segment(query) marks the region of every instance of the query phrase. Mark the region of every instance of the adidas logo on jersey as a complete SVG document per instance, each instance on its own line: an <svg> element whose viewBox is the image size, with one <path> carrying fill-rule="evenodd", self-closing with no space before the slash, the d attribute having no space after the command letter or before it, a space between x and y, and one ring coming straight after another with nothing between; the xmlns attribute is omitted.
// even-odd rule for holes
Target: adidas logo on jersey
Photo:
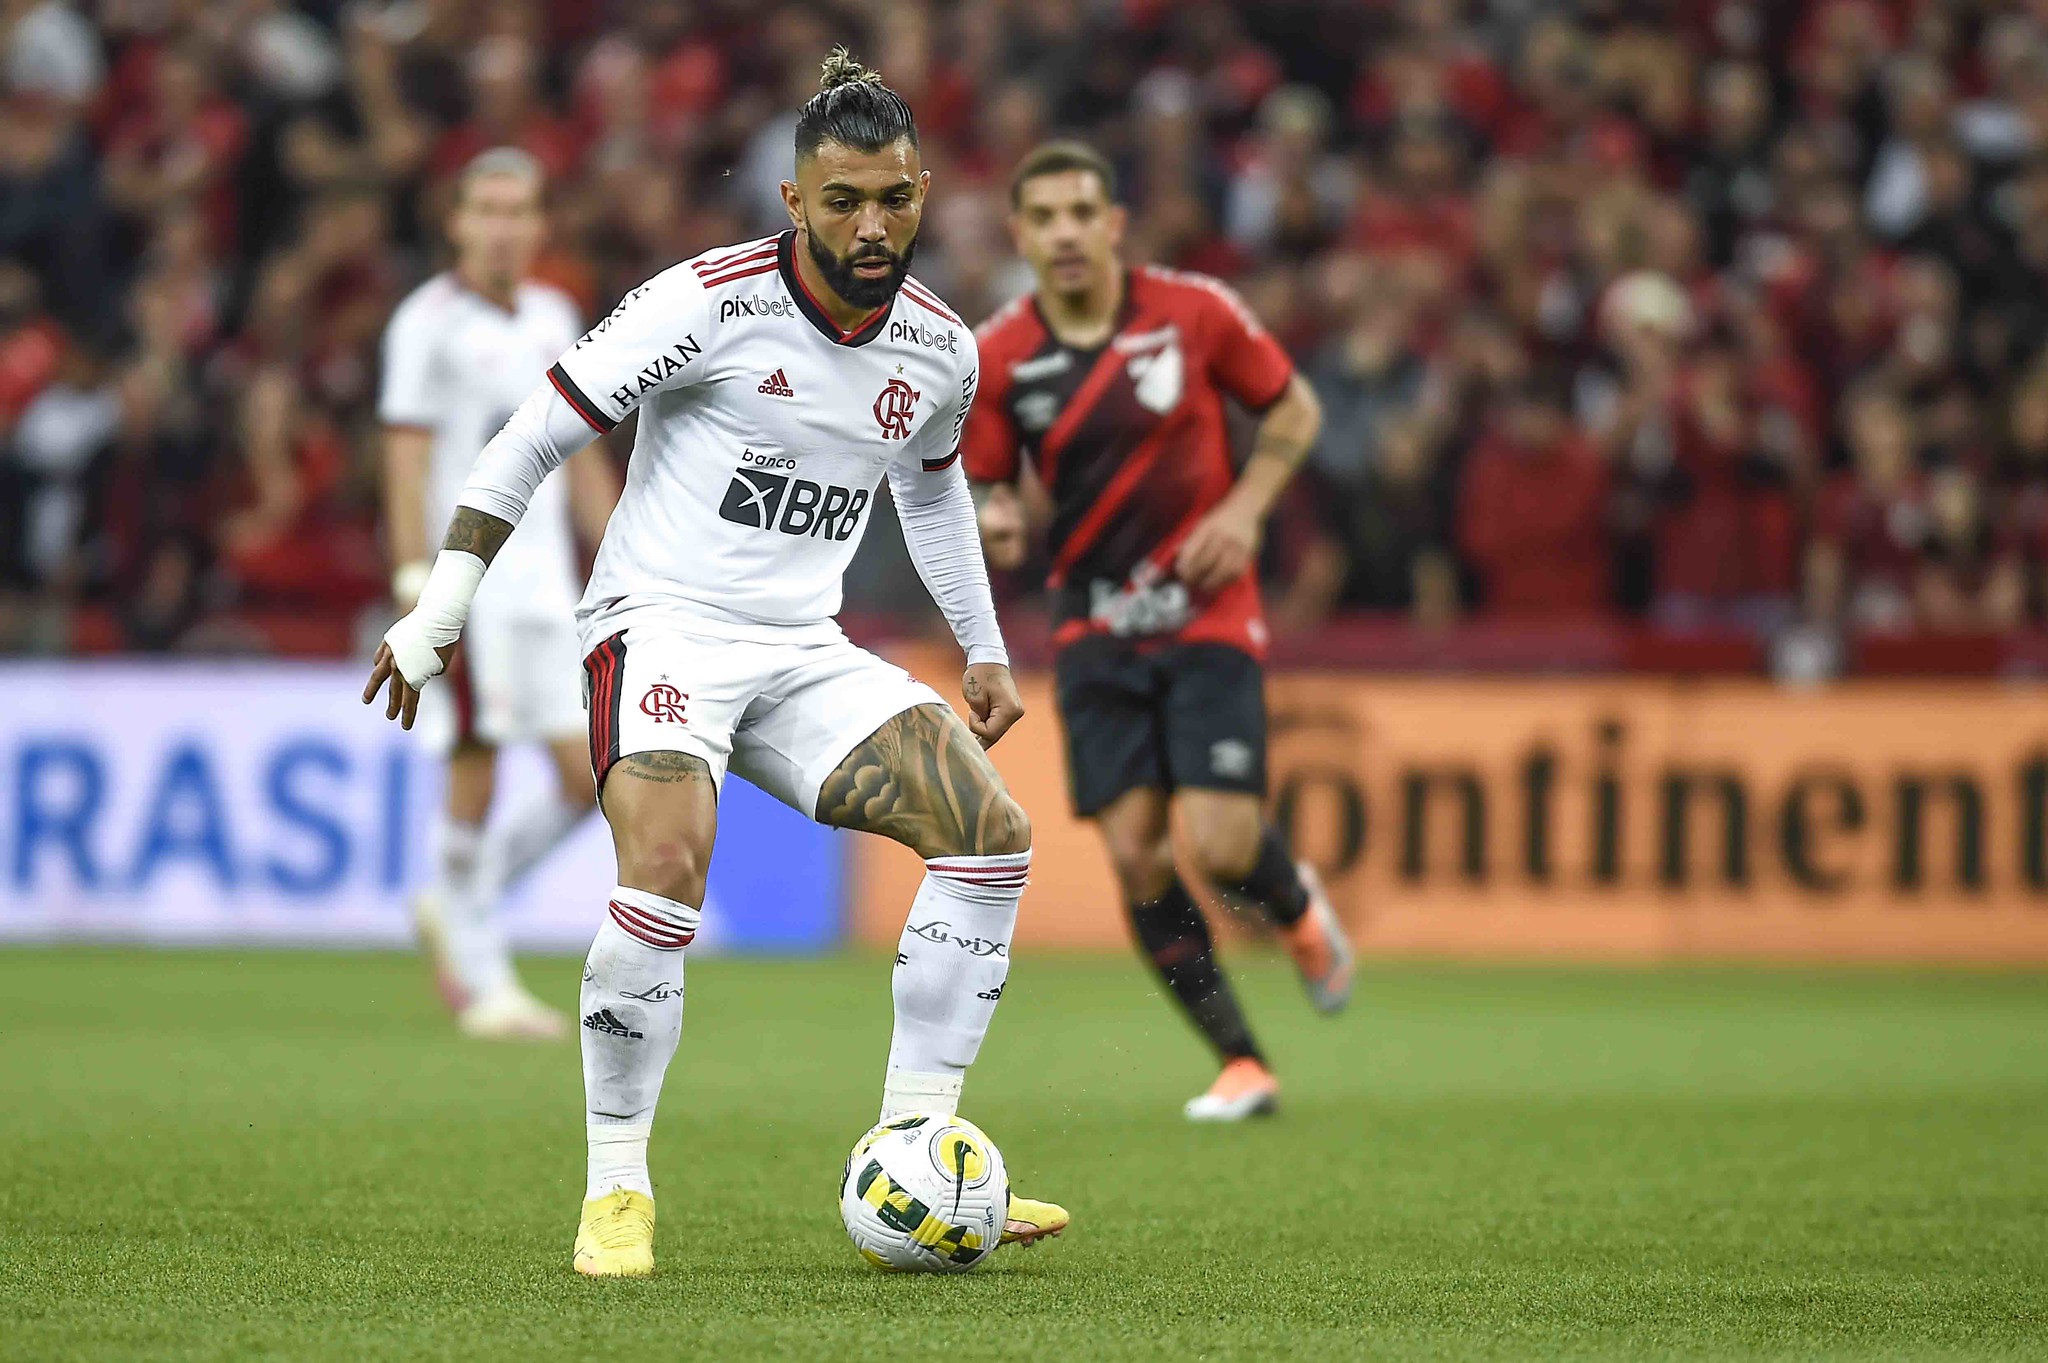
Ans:
<svg viewBox="0 0 2048 1363"><path fill-rule="evenodd" d="M778 369L759 385L757 391L763 394L782 397L794 397L795 394L786 377L784 370Z"/></svg>
<svg viewBox="0 0 2048 1363"><path fill-rule="evenodd" d="M722 520L757 529L773 529L792 536L822 537L839 541L852 538L870 498L870 489L851 489L749 468L736 469L718 511Z"/></svg>

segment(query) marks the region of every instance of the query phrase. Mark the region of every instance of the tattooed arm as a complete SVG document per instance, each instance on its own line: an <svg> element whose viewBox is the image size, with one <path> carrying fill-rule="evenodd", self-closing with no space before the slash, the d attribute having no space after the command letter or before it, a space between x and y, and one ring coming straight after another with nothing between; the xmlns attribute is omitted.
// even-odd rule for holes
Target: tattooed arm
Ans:
<svg viewBox="0 0 2048 1363"><path fill-rule="evenodd" d="M362 700L369 705L388 683L387 717L410 729L414 721L420 688L445 669L486 568L507 539L542 480L571 454L594 439L595 433L550 384L543 384L512 416L481 452L432 568L412 610L390 628L378 650Z"/></svg>

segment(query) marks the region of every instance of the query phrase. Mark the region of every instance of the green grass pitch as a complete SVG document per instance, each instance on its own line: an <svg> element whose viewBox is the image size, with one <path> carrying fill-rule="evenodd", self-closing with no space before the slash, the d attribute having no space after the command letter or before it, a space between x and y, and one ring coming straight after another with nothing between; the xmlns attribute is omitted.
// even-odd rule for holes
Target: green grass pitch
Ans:
<svg viewBox="0 0 2048 1363"><path fill-rule="evenodd" d="M958 1278L894 1278L867 1270L842 1238L833 1198L844 1151L873 1118L889 1018L884 959L692 963L686 1027L654 1144L660 1275L648 1283L586 1283L568 1269L582 1171L576 1048L495 1049L459 1041L436 1011L420 963L400 955L0 952L0 1360L556 1360L897 1359L2048 1358L2048 980L2027 975L1717 970L1645 972L1395 967L1369 971L1346 1018L1313 1018L1277 961L1239 963L1238 977L1288 1088L1281 1118L1237 1129L1189 1129L1177 1109L1209 1076L1202 1055L1127 959L1022 958L963 1108L996 1135L1021 1189L1065 1201L1077 1215L1068 1237ZM529 963L542 993L572 999L575 961Z"/></svg>

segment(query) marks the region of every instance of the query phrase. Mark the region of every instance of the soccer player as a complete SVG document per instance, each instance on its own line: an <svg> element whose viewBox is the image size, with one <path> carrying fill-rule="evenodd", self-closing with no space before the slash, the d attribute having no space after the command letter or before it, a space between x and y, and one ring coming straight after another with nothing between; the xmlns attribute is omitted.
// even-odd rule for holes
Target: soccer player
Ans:
<svg viewBox="0 0 2048 1363"><path fill-rule="evenodd" d="M637 288L559 360L477 460L417 608L386 633L363 698L389 683L387 714L411 722L421 687L442 670L482 577L549 469L636 411L640 419L627 481L578 612L585 646L592 766L620 871L585 967L581 1006L589 1152L588 1184L573 1264L590 1276L642 1276L652 1271L654 1210L646 1153L657 1098L681 1032L685 953L697 930L721 784L728 767L821 823L878 833L914 848L928 866L899 944L882 1114L954 1109L1007 978L1009 946L1030 862L1030 824L984 753L1023 713L996 620L958 445L979 370L971 331L908 271L929 184L909 106L839 49L795 125L795 179L781 186L792 229L678 264ZM965 724L929 687L849 642L835 623L843 576L885 475L919 573L965 651ZM1012 1196L1003 1243L1028 1243L1065 1229L1063 1208Z"/></svg>
<svg viewBox="0 0 2048 1363"><path fill-rule="evenodd" d="M1261 665L1266 639L1254 569L1264 519L1320 430L1320 406L1281 348L1222 283L1200 275L1120 265L1117 254L1125 222L1108 161L1081 143L1050 142L1018 165L1011 184L1013 238L1035 276L1036 290L999 311L977 331L986 383L966 429L965 461L977 488L989 561L1011 568L1026 558L1026 518L1015 490L1025 456L1052 500L1050 585L1056 617L1056 694L1066 736L1073 807L1101 829L1139 947L1223 1063L1213 1087L1185 1105L1190 1120L1233 1121L1275 1110L1278 1088L1218 962L1203 912L1175 870L1174 829L1200 876L1265 908L1277 923L1317 1009L1335 1013L1349 998L1353 953L1312 868L1296 864L1262 816L1266 730ZM1225 429L1225 396L1262 415L1249 459L1234 477Z"/></svg>
<svg viewBox="0 0 2048 1363"><path fill-rule="evenodd" d="M423 734L447 763L446 798L437 833L435 883L414 901L415 920L444 995L469 1036L550 1040L567 1034L567 1022L522 988L494 911L504 891L578 825L595 803L586 754L574 607L579 588L575 529L595 543L618 495L618 482L600 447L571 459L562 477L545 480L472 605L463 645L449 663L449 682L421 701ZM397 307L385 333L379 413L384 429L386 533L394 563L393 596L409 610L429 575L428 546L450 518L477 454L527 394L533 375L582 332L578 309L563 292L526 278L544 237L543 169L527 152L507 147L483 152L463 171L449 224L454 266L421 285ZM486 833L499 746L514 741L540 741L553 758L557 787L514 807Z"/></svg>

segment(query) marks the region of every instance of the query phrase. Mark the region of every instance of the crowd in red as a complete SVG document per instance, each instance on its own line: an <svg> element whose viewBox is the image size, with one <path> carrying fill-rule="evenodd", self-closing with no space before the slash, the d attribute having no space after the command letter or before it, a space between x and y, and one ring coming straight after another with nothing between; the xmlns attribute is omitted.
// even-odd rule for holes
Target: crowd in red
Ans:
<svg viewBox="0 0 2048 1363"><path fill-rule="evenodd" d="M971 319L1024 286L1002 230L1007 167L1044 135L1076 131L1113 155L1132 214L1130 255L1228 277L1297 356L1327 407L1328 429L1269 537L1270 596L1282 638L1347 611L1398 612L1418 622L1639 620L1666 630L2006 633L2042 618L2048 599L2048 5L2036 0L967 0L823 4L736 0L78 0L0 1L0 647L346 648L385 594L374 498L376 342L392 304L436 263L451 174L483 147L515 142L550 167L554 239L541 271L595 313L676 258L777 227L793 115L827 46L846 40L913 102L936 186L916 269ZM898 598L885 544L850 584L854 610Z"/></svg>

